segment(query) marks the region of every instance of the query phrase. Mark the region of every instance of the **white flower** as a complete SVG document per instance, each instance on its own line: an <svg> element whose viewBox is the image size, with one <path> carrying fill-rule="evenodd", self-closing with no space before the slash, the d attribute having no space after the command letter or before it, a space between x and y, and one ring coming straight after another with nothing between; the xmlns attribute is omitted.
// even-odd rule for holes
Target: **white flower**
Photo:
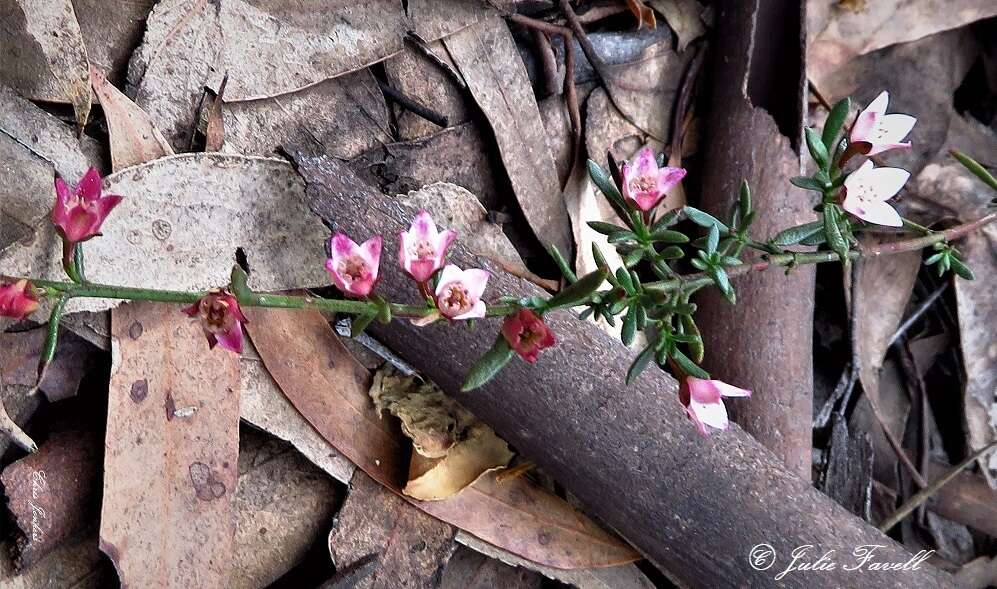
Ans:
<svg viewBox="0 0 997 589"><path fill-rule="evenodd" d="M916 122L916 117L904 114L886 114L889 98L888 91L883 91L858 115L850 134L850 143L863 143L868 145L868 151L862 151L866 155L875 155L893 149L910 147L911 143L902 141L909 134Z"/></svg>
<svg viewBox="0 0 997 589"><path fill-rule="evenodd" d="M888 167L875 168L872 162L868 160L846 178L844 184L845 196L842 206L849 213L867 222L886 226L901 227L903 223L899 214L887 201L899 192L909 178L910 173L903 169Z"/></svg>

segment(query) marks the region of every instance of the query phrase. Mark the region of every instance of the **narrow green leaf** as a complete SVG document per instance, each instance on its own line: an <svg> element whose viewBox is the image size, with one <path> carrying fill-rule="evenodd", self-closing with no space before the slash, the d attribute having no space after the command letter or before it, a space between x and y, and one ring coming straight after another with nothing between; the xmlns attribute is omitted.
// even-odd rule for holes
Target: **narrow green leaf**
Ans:
<svg viewBox="0 0 997 589"><path fill-rule="evenodd" d="M706 379L710 378L709 374L685 355L685 354L676 348L671 351L671 357L686 374L697 378Z"/></svg>
<svg viewBox="0 0 997 589"><path fill-rule="evenodd" d="M511 360L515 354L514 350L510 347L501 332L487 352L477 360L468 373L461 388L461 392L467 392L481 387L497 375Z"/></svg>
<svg viewBox="0 0 997 589"><path fill-rule="evenodd" d="M608 242L612 244L620 243L630 241L638 241L638 236L633 232L626 230L615 232L608 236Z"/></svg>
<svg viewBox="0 0 997 589"><path fill-rule="evenodd" d="M629 385L643 372L654 355L654 343L652 342L640 352L629 368L626 377L626 384Z"/></svg>
<svg viewBox="0 0 997 589"><path fill-rule="evenodd" d="M651 234L651 240L657 242L669 243L673 244L682 243L687 243L690 239L684 234L677 231L666 229L659 229Z"/></svg>
<svg viewBox="0 0 997 589"><path fill-rule="evenodd" d="M631 305L628 310L623 321L621 333L621 341L625 346L629 346L634 340L637 329L637 311L638 305Z"/></svg>
<svg viewBox="0 0 997 589"><path fill-rule="evenodd" d="M706 251L711 254L717 251L717 248L719 244L720 236L719 228L715 225L712 225L709 229L706 246Z"/></svg>
<svg viewBox="0 0 997 589"><path fill-rule="evenodd" d="M824 208L823 214L824 232L828 243L832 250L838 254L840 260L843 262L847 261L849 248L847 243L842 234L838 223L837 206L829 205Z"/></svg>
<svg viewBox="0 0 997 589"><path fill-rule="evenodd" d="M997 179L985 168L978 161L953 148L950 152L958 161L972 173L993 189L997 191Z"/></svg>
<svg viewBox="0 0 997 589"><path fill-rule="evenodd" d="M834 153L837 143L838 137L849 113L851 102L849 97L846 97L836 103L832 108L826 120L823 130L821 140L828 153Z"/></svg>
<svg viewBox="0 0 997 589"><path fill-rule="evenodd" d="M797 244L806 239L822 231L824 225L822 221L817 221L800 225L784 230L777 234L771 241L772 244L783 247Z"/></svg>
<svg viewBox="0 0 997 589"><path fill-rule="evenodd" d="M937 252L926 259L924 263L929 266L934 264L938 262L943 257L946 255L944 251L940 252Z"/></svg>
<svg viewBox="0 0 997 589"><path fill-rule="evenodd" d="M625 268L620 267L616 270L615 274L617 281L624 290L629 296L634 296L636 293L630 274Z"/></svg>
<svg viewBox="0 0 997 589"><path fill-rule="evenodd" d="M591 228L599 233L607 236L617 232L626 231L626 228L610 223L598 221L591 221L586 224Z"/></svg>
<svg viewBox="0 0 997 589"><path fill-rule="evenodd" d="M351 337L354 338L358 337L373 321L376 318L376 314L368 314L355 317L351 322Z"/></svg>
<svg viewBox="0 0 997 589"><path fill-rule="evenodd" d="M600 269L587 274L565 288L550 298L546 304L546 309L551 310L567 307L574 307L585 303L593 293L594 294L606 279L607 275L607 270Z"/></svg>
<svg viewBox="0 0 997 589"><path fill-rule="evenodd" d="M678 246L671 245L665 248L660 252L658 253L658 257L665 260L678 259L684 257L684 251Z"/></svg>
<svg viewBox="0 0 997 589"><path fill-rule="evenodd" d="M736 304L736 295L726 272L721 267L714 267L709 269L708 273L714 282L731 304Z"/></svg>
<svg viewBox="0 0 997 589"><path fill-rule="evenodd" d="M742 219L746 218L752 211L751 191L746 179L741 182L738 204L739 211Z"/></svg>
<svg viewBox="0 0 997 589"><path fill-rule="evenodd" d="M695 336L695 340L687 344L693 361L698 364L703 361L705 354L705 349L699 329L691 315L680 315L681 324L686 333Z"/></svg>
<svg viewBox="0 0 997 589"><path fill-rule="evenodd" d="M654 222L650 229L652 233L656 231L673 225L678 219L681 209L674 209L667 212Z"/></svg>
<svg viewBox="0 0 997 589"><path fill-rule="evenodd" d="M729 233L729 228L725 224L708 213L687 205L682 208L687 217L696 224L705 227L717 226L720 231L724 233Z"/></svg>
<svg viewBox="0 0 997 589"><path fill-rule="evenodd" d="M829 162L828 150L824 145L819 135L811 127L805 127L805 135L808 148L811 155L814 160L821 169L827 169Z"/></svg>
<svg viewBox="0 0 997 589"><path fill-rule="evenodd" d="M949 258L951 269L956 275L966 280L975 280L975 276L971 269L961 261L955 255L950 255Z"/></svg>
<svg viewBox="0 0 997 589"><path fill-rule="evenodd" d="M577 281L577 276L559 250L554 244L551 244L548 249L551 256L562 274L569 283L573 283Z"/></svg>
<svg viewBox="0 0 997 589"><path fill-rule="evenodd" d="M644 248L639 248L625 255L623 259L625 268L631 268L635 266L643 259L645 252Z"/></svg>
<svg viewBox="0 0 997 589"><path fill-rule="evenodd" d="M790 183L799 188L816 192L823 193L825 187L819 182L813 178L805 176L798 176L790 178Z"/></svg>
<svg viewBox="0 0 997 589"><path fill-rule="evenodd" d="M694 267L701 271L706 270L708 266L704 261L698 258L693 258L689 261Z"/></svg>

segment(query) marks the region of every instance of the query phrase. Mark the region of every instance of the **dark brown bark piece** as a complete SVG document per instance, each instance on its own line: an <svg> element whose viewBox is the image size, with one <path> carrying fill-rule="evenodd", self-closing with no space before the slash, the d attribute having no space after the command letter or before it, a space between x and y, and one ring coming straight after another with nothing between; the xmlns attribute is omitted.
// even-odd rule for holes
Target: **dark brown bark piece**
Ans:
<svg viewBox="0 0 997 589"><path fill-rule="evenodd" d="M701 208L726 219L731 204L737 199L742 180L749 182L758 216L751 230L758 239L766 239L783 228L815 220L811 196L787 183L789 177L799 175L800 167L796 146L800 141L802 119L803 63L802 3L794 0L725 3L717 13L716 38L721 40L713 57L713 87L705 137L708 168L703 179ZM739 299L733 307L713 288L696 297L702 311L697 316L707 352L705 366L712 376L755 392L750 403L740 403L732 413L737 422L784 461L790 471L809 481L811 457L812 369L812 333L814 268L802 266L784 277L783 272L755 273L733 280Z"/></svg>
<svg viewBox="0 0 997 589"><path fill-rule="evenodd" d="M791 550L805 543L846 556L861 544L880 544L879 559L904 562L911 556L900 546L842 508L797 476L786 472L782 462L737 427L704 440L688 422L677 399L676 381L663 373L650 369L628 388L622 378L634 355L594 325L580 321L565 311L549 314L549 322L560 341L534 366L514 360L489 385L457 398L526 456L530 457L656 564L682 583L692 587L772 586L775 572L754 570L747 561L750 550L759 543L771 543L785 568ZM384 234L386 251L395 251L397 233L407 227L416 211L369 188L336 159L303 154L288 145L306 182L312 208L329 226L354 234ZM476 327L436 325L421 329L399 320L388 326L372 326L373 334L448 392L457 391L471 365L492 344L496 321L480 322ZM845 586L910 587L952 586L952 578L928 565L913 571L824 571L786 576L780 583L785 587ZM537 296L540 290L493 267L486 298L490 302L500 295ZM386 267L378 292L391 300L416 299L412 285L398 270ZM458 240L451 249L450 260L461 267L489 267L487 263L470 255Z"/></svg>
<svg viewBox="0 0 997 589"><path fill-rule="evenodd" d="M823 478L821 490L839 504L866 521L870 521L872 481L873 447L867 435L863 432L849 434L847 422L843 417L835 415L833 419L831 443L829 449L828 463Z"/></svg>
<svg viewBox="0 0 997 589"><path fill-rule="evenodd" d="M97 497L100 484L101 462L101 441L97 432L65 432L54 435L34 453L6 467L0 477L7 500L7 505L23 535L18 541L19 555L17 563L19 569L27 568L59 546L66 540L89 525L97 513Z"/></svg>
<svg viewBox="0 0 997 589"><path fill-rule="evenodd" d="M358 589L430 588L438 586L444 567L456 548L453 527L413 507L406 501L382 486L358 469L351 482L349 493L329 537L329 549L337 569L348 569L370 555L377 555L377 565L370 572L356 566L357 583L352 586Z"/></svg>

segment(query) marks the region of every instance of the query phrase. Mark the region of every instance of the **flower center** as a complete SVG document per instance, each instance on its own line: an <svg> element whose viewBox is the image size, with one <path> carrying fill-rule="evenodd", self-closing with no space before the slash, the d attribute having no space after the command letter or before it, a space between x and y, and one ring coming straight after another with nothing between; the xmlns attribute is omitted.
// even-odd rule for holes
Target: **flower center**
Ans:
<svg viewBox="0 0 997 589"><path fill-rule="evenodd" d="M520 342L522 347L527 350L530 350L538 346L543 339L545 334L542 329L538 329L538 326L534 325L525 326L520 337Z"/></svg>
<svg viewBox="0 0 997 589"><path fill-rule="evenodd" d="M452 282L444 287L441 294L438 299L438 306L447 316L454 316L462 314L470 310L472 306L469 295L468 289L460 282Z"/></svg>
<svg viewBox="0 0 997 589"><path fill-rule="evenodd" d="M434 257L436 253L432 243L428 240L421 240L416 242L409 247L409 255L419 260L426 260Z"/></svg>
<svg viewBox="0 0 997 589"><path fill-rule="evenodd" d="M229 311L229 304L222 300L214 299L202 303L201 310L202 323L211 333L215 333L226 330L231 324L232 317Z"/></svg>
<svg viewBox="0 0 997 589"><path fill-rule="evenodd" d="M337 265L337 270L347 283L351 283L355 281L363 278L367 270L367 266L365 261L359 256L353 255L339 261Z"/></svg>
<svg viewBox="0 0 997 589"><path fill-rule="evenodd" d="M637 192L650 192L657 186L657 182L655 177L648 175L639 176L631 180L631 188Z"/></svg>

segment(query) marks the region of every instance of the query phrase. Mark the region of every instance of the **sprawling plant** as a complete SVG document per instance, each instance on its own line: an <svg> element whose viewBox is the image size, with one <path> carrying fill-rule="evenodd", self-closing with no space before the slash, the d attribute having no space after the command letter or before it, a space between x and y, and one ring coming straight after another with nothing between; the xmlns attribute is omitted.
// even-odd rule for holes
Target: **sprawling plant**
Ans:
<svg viewBox="0 0 997 589"><path fill-rule="evenodd" d="M63 263L67 282L5 276L0 283L0 315L20 320L37 310L42 299L52 300L48 334L39 367L39 380L55 354L59 322L69 299L88 297L186 304L183 312L198 321L210 347L243 352L243 307L309 308L351 315L354 336L376 321L386 324L399 317L421 326L441 322L453 325L488 317L505 318L494 343L467 375L463 390L468 391L485 384L516 356L531 364L558 340L543 318L549 311L566 308L578 309L580 319L597 318L614 325L621 320L621 341L629 347L641 332L646 342L625 375L629 384L652 362L672 372L680 382L679 399L690 419L703 434L729 425L723 398L750 396L750 391L715 380L700 366L704 353L691 296L703 287L716 287L733 305L737 295L730 277L771 267L838 261L845 263L865 255L935 248L927 263L970 280L973 274L948 242L993 220L994 215L946 232L936 232L902 218L889 202L910 177L903 169L876 166L870 156L911 146L903 141L917 121L908 115L886 113L889 98L885 91L857 116L846 138L841 135L851 106L847 98L833 107L821 134L806 128L806 142L817 169L812 176L792 178L793 185L821 194L816 220L760 240L750 232L755 216L748 184L743 184L726 222L693 207L662 211L662 200L685 176L686 170L664 166L664 158L645 147L629 162L616 163L610 155L608 172L591 160L587 164L592 179L617 214L618 223L589 222L619 254L623 264L613 269L597 244L592 247L598 269L579 278L558 250L550 251L568 285L550 298L501 296L485 302L489 273L481 269L461 269L446 261L448 250L458 235L452 230L440 231L429 214L420 211L398 238L398 264L417 289L422 303L414 305L389 302L375 292L381 275L382 236L372 236L360 244L344 233L333 234L327 245L329 277L344 298L257 293L248 288L246 272L235 265L229 284L200 293L97 284L86 280L84 258L84 242L100 236L101 225L123 197L102 193L100 175L93 168L71 189L60 177L55 180L56 197L51 219L63 242ZM864 251L856 248L856 235L879 226L899 228L918 236ZM963 154L955 154L963 164L996 190L997 182L984 168ZM676 225L686 218L706 234L692 237ZM747 250L757 250L761 255L749 263L743 259ZM797 245L812 246L806 252L785 249Z"/></svg>

